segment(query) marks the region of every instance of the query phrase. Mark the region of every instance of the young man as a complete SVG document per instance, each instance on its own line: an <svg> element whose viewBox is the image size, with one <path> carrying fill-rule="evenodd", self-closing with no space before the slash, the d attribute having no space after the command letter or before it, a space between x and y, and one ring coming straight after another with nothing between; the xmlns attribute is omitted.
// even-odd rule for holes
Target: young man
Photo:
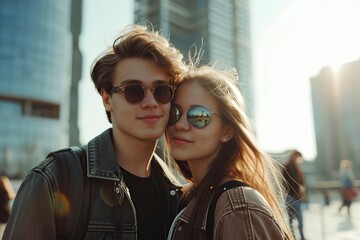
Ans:
<svg viewBox="0 0 360 240"><path fill-rule="evenodd" d="M175 216L177 203L180 194L175 182L165 165L154 153L158 140L163 133L168 121L171 100L174 94L174 84L184 68L183 56L159 33L140 26L134 25L115 41L112 48L95 62L91 75L94 84L101 96L107 115L112 127L90 141L77 156L71 149L61 150L49 155L49 157L30 172L20 187L13 205L12 212L4 234L4 239L166 239L172 220ZM82 163L74 175L74 162Z"/></svg>

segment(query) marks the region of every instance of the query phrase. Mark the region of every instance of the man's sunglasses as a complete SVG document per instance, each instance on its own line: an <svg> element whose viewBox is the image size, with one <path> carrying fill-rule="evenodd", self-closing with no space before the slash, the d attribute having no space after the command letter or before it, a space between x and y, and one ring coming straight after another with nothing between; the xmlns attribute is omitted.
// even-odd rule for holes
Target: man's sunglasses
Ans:
<svg viewBox="0 0 360 240"><path fill-rule="evenodd" d="M172 99L174 95L174 92L176 88L175 86L166 84L161 84L157 85L154 87L145 87L139 84L128 84L130 85L119 86L113 87L110 92L111 94L119 92L123 93L125 98L127 102L131 104L135 104L140 102L145 98L146 94L146 90L149 89L158 103L163 104L169 103Z"/></svg>
<svg viewBox="0 0 360 240"><path fill-rule="evenodd" d="M211 111L205 107L200 105L195 105L188 109L186 116L189 124L196 128L201 129L207 126L210 122L213 114L221 118L221 116ZM178 122L181 117L183 113L180 107L176 105L172 105L170 111L169 121L168 124L169 126L173 125L177 122Z"/></svg>

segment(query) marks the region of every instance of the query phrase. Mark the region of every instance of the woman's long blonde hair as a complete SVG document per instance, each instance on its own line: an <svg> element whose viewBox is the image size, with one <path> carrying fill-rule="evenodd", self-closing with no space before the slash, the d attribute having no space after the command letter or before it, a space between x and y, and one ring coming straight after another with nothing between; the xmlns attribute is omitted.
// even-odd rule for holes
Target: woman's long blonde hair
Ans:
<svg viewBox="0 0 360 240"><path fill-rule="evenodd" d="M281 183L281 173L275 161L268 155L260 149L256 142L249 119L245 112L245 106L238 81L238 77L235 69L225 70L219 70L212 66L206 66L198 67L192 66L182 76L178 87L187 82L192 82L196 81L213 96L218 105L219 113L225 123L231 125L234 131L234 135L231 140L223 144L219 154L213 162L208 172L201 182L197 185L190 198L196 195L197 201L197 205L194 209L191 222L195 227L201 217L201 215L206 207L212 193L210 187L219 185L222 179L229 177L242 180L254 189L262 194L269 204L274 217L288 239L293 239L292 235L284 217L284 192ZM193 182L191 172L186 162L180 161L175 161L178 168L183 175L189 182ZM194 231L189 235L194 236Z"/></svg>

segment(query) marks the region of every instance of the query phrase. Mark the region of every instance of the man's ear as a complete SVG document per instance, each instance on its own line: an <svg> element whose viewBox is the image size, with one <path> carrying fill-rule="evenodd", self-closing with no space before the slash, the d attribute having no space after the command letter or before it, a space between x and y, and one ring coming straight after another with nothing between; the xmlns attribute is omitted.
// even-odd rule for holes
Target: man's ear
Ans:
<svg viewBox="0 0 360 240"><path fill-rule="evenodd" d="M103 89L102 89L100 93L101 95L103 104L107 112L108 110L109 112L112 110L111 101L111 95L108 93Z"/></svg>
<svg viewBox="0 0 360 240"><path fill-rule="evenodd" d="M227 142L232 139L233 135L234 137L234 132L233 128L229 125L225 125L223 129L222 137L221 138L221 142L223 142L223 143Z"/></svg>

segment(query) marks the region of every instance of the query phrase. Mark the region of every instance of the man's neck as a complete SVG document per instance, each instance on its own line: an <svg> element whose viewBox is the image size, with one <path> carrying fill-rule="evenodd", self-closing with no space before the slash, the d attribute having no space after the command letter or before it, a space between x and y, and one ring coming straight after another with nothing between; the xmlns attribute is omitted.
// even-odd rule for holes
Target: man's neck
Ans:
<svg viewBox="0 0 360 240"><path fill-rule="evenodd" d="M115 136L114 134L113 138L117 161L119 165L127 171L137 176L142 177L146 177L150 176L151 169L150 168L151 164L151 160L153 156L157 142L157 140L150 141L143 141L135 138L131 138L122 136Z"/></svg>

